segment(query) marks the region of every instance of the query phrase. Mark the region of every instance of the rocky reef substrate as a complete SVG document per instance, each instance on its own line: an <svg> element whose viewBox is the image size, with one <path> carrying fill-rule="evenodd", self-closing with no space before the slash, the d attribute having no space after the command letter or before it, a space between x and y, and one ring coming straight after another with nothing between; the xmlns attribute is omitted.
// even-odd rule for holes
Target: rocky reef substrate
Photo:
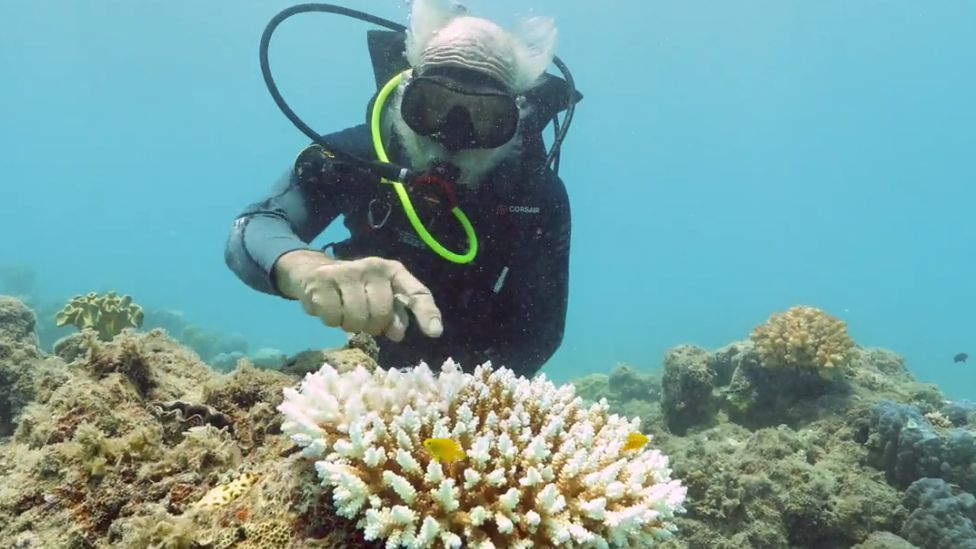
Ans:
<svg viewBox="0 0 976 549"><path fill-rule="evenodd" d="M328 495L316 489L315 472L279 430L281 420L275 408L282 398L282 388L296 383L294 376L257 368L242 360L231 373L219 373L206 366L196 354L169 338L161 329L142 333L124 332L109 342L101 341L95 332L85 331L60 340L53 356L39 350L32 312L16 299L0 296L0 483L0 548L93 548L97 547L180 548L370 547L352 525L334 515Z"/></svg>
<svg viewBox="0 0 976 549"><path fill-rule="evenodd" d="M280 430L282 390L326 361L340 369L362 364L375 368L375 344L358 337L343 349L309 351L286 359L279 370L258 368L242 357L228 373L216 371L162 330L126 331L106 342L88 330L61 339L51 355L39 348L33 312L17 299L0 296L0 548L211 548L374 547L352 523L335 515L331 495L321 487L314 469ZM623 366L574 381L578 394L588 400L607 399L613 412L642 418L642 430L652 435L651 444L669 456L674 476L687 486L688 494L676 537L658 546L670 548L887 548L976 549L976 441L973 434L976 404L948 401L936 387L916 382L899 356L881 349L848 348L843 366L833 365L830 376L788 367L768 368L750 340L711 350L683 344L667 352L661 369L650 371Z"/></svg>
<svg viewBox="0 0 976 549"><path fill-rule="evenodd" d="M765 368L748 339L712 351L687 344L668 351L661 369L643 370L621 364L608 375L595 374L574 381L579 395L591 400L606 398L616 413L643 417L642 427L671 460L675 476L688 485L687 515L676 519L681 532L665 548L918 548L931 549L976 548L976 498L976 444L972 403L948 401L935 386L916 382L900 357L887 350L856 348L846 368L826 377L808 371Z"/></svg>

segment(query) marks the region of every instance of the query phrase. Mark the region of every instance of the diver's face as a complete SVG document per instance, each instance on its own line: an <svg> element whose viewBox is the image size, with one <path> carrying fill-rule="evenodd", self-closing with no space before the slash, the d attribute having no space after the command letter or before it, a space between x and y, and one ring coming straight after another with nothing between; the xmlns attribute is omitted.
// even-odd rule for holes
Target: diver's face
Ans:
<svg viewBox="0 0 976 549"><path fill-rule="evenodd" d="M511 95L492 90L464 91L458 86L451 85L450 81L438 80L421 76L413 78L404 88L401 104L401 111L404 121L415 133L438 142L448 150L454 152L467 149L492 149L500 147L511 140L516 134L520 117L517 99Z"/></svg>
<svg viewBox="0 0 976 549"><path fill-rule="evenodd" d="M394 131L398 134L412 169L422 172L430 170L437 163L451 163L460 169L461 175L457 184L471 187L479 185L487 174L507 158L517 155L521 148L521 137L517 134L507 142L495 148L479 148L449 147L435 139L417 134L395 110L391 119Z"/></svg>

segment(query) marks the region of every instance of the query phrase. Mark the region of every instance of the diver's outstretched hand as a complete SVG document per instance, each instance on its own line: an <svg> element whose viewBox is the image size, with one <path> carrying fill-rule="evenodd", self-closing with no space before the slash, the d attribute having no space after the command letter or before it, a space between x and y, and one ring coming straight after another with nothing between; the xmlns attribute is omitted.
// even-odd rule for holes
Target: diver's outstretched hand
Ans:
<svg viewBox="0 0 976 549"><path fill-rule="evenodd" d="M443 330L441 314L430 291L399 262L376 257L347 261L336 260L317 252L302 250L284 254L275 265L275 279L280 291L286 295L300 301L308 314L319 317L327 326L339 327L348 332L365 332L371 335L384 335L394 341L401 341L409 324L407 309L412 311L421 331L429 337L439 337Z"/></svg>

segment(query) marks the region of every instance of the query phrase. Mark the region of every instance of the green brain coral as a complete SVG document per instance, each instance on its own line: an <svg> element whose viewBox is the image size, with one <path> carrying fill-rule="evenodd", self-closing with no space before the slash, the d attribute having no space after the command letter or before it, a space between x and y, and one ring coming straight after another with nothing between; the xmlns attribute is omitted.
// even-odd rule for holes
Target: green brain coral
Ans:
<svg viewBox="0 0 976 549"><path fill-rule="evenodd" d="M130 295L120 296L111 291L101 296L93 292L84 296L78 295L71 299L57 314L55 318L57 326L71 324L80 329L89 328L95 330L102 341L110 341L125 328L137 328L142 326L143 320L143 311L141 307L133 303Z"/></svg>

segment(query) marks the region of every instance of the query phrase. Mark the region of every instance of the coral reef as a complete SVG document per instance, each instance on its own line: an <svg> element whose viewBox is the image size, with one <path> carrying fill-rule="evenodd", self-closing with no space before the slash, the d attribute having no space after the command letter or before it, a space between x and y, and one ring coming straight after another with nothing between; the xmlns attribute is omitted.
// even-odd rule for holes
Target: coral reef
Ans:
<svg viewBox="0 0 976 549"><path fill-rule="evenodd" d="M709 365L709 353L702 349L687 345L683 345L668 351L664 361L664 372L662 380L662 409L668 426L671 431L680 434L686 433L689 427L697 425L707 425L713 423L717 416L720 401L713 391L716 381L717 374Z"/></svg>
<svg viewBox="0 0 976 549"><path fill-rule="evenodd" d="M853 546L852 549L916 549L916 546L901 537L889 532L879 531L871 534L863 543Z"/></svg>
<svg viewBox="0 0 976 549"><path fill-rule="evenodd" d="M897 530L907 514L901 504L898 490L884 482L883 474L859 465L864 449L848 438L849 433L834 427L834 418L797 430L784 426L763 428L753 431L734 424L723 423L685 438L660 436L658 443L672 455L676 475L688 483L688 515L678 519L681 547L848 547L864 540L875 531Z"/></svg>
<svg viewBox="0 0 976 549"><path fill-rule="evenodd" d="M869 462L877 468L886 472L893 483L903 488L924 477L937 477L953 483L970 492L976 492L976 433L967 429L933 425L915 406L883 400L873 405L868 426L859 436L869 450Z"/></svg>
<svg viewBox="0 0 976 549"><path fill-rule="evenodd" d="M976 403L968 400L955 401L947 402L941 410L942 415L953 425L957 426L976 425Z"/></svg>
<svg viewBox="0 0 976 549"><path fill-rule="evenodd" d="M287 359L281 367L281 371L297 377L318 371L323 364L327 363L340 372L347 372L361 366L371 371L378 367L377 363L379 350L378 346L370 335L363 333L359 333L351 336L343 347L337 349L317 350L307 350Z"/></svg>
<svg viewBox="0 0 976 549"><path fill-rule="evenodd" d="M632 400L658 400L661 391L659 379L649 374L641 372L631 365L627 364L618 364L610 373L607 381L610 391L619 399L623 401Z"/></svg>
<svg viewBox="0 0 976 549"><path fill-rule="evenodd" d="M904 524L903 535L908 541L923 547L935 549L976 549L976 498L972 494L950 485L940 478L921 478L910 485L905 494L905 505L912 511Z"/></svg>
<svg viewBox="0 0 976 549"><path fill-rule="evenodd" d="M559 389L542 377L531 380L516 377L510 370L482 365L465 375L456 364L448 360L435 376L425 364L406 371L358 368L343 374L326 364L319 372L306 376L299 390L287 389L280 409L287 418L281 428L312 458L323 483L332 488L339 515L357 519L367 540L384 539L387 547L544 547L568 544L583 547L645 547L670 536L674 514L681 511L685 492L679 481L671 480L667 458L651 447L629 452L622 448L630 433L638 429L639 421L608 415L606 403L584 406L570 384ZM433 437L454 439L468 455L462 463L441 463L425 450L423 440Z"/></svg>
<svg viewBox="0 0 976 549"><path fill-rule="evenodd" d="M807 369L825 373L844 367L851 360L854 344L847 332L845 323L817 308L806 306L795 306L782 313L775 313L764 323L756 327L750 336L762 365L769 368L790 368Z"/></svg>
<svg viewBox="0 0 976 549"><path fill-rule="evenodd" d="M937 388L915 381L901 357L882 349L849 347L839 368L835 363L824 376L818 363L802 367L767 367L751 339L710 351L685 344L672 349L664 356L660 395L651 391L629 400L610 389L609 376L594 374L574 382L589 400L606 399L613 413L647 407L641 426L655 434L655 443L672 461L674 473L687 487L686 513L674 519L679 533L662 546L674 549L697 548L737 549L742 547L789 548L854 547L864 549L919 547L925 549L973 546L971 493L976 489L976 434L972 430L973 405L965 401L948 402Z"/></svg>
<svg viewBox="0 0 976 549"><path fill-rule="evenodd" d="M603 397L616 412L629 417L641 417L645 422L660 415L660 407L654 404L660 400L661 392L661 379L659 373L640 370L628 364L619 364L608 374L591 374L572 382L576 390L576 394L588 402L596 402Z"/></svg>
<svg viewBox="0 0 976 549"><path fill-rule="evenodd" d="M157 329L144 334L124 333L105 343L92 331L84 331L70 340L70 363L37 350L31 314L18 300L0 297L0 390L15 396L6 438L0 440L0 547L86 547L161 548L222 547L226 548L367 546L355 528L335 515L328 493L320 490L303 457L291 451L291 442L279 432L280 416L274 409L282 400L282 388L296 381L282 374L243 366L227 376L213 371L189 351Z"/></svg>
<svg viewBox="0 0 976 549"><path fill-rule="evenodd" d="M11 435L16 426L13 420L30 402L38 398L44 398L52 392L56 386L64 382L65 377L59 370L58 364L43 355L39 348L38 340L34 331L35 323L35 316L20 300L6 296L0 296L0 437Z"/></svg>
<svg viewBox="0 0 976 549"><path fill-rule="evenodd" d="M854 346L826 377L813 367L768 367L751 339L714 350L679 345L665 355L660 372L625 365L575 381L575 387L556 388L543 379L521 380L502 370L463 374L450 365L438 375L428 370L384 371L375 362L375 341L358 335L340 349L309 351L291 359L283 372L258 368L243 356L224 373L213 370L194 352L157 329L142 333L126 330L106 342L91 328L61 339L53 356L38 346L37 317L19 300L0 296L0 547L227 549L323 547L370 548L421 542L436 533L435 545L508 546L511 537L528 535L537 547L600 545L584 529L619 548L641 545L611 536L648 509L626 503L648 501L666 511L633 528L675 532L654 544L665 549L976 548L976 404L949 400L934 386L916 382L902 359L890 351ZM457 440L467 456L458 461L435 461L420 442L427 436ZM650 445L634 453L620 451L636 429L652 435ZM643 473L648 491L614 479L639 478ZM668 515L680 503L685 512Z"/></svg>
<svg viewBox="0 0 976 549"><path fill-rule="evenodd" d="M78 295L71 299L55 317L56 325L60 327L70 324L81 330L90 329L94 330L103 341L109 341L120 333L126 328L140 328L143 321L143 311L141 307L133 303L130 296L119 296L110 291L102 296L92 292L84 296Z"/></svg>

